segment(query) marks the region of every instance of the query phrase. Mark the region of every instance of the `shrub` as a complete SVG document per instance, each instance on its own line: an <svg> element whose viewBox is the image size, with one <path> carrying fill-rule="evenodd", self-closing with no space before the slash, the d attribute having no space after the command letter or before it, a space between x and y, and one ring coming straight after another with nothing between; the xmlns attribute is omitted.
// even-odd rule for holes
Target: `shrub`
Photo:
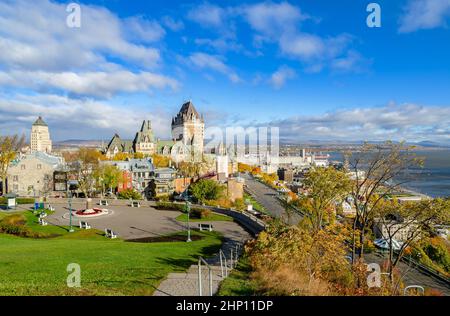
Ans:
<svg viewBox="0 0 450 316"><path fill-rule="evenodd" d="M204 202L207 200L215 200L220 198L224 190L224 186L220 184L213 180L207 179L201 179L195 183L190 186L190 190L195 199L200 202Z"/></svg>
<svg viewBox="0 0 450 316"><path fill-rule="evenodd" d="M11 215L4 218L0 221L0 233L4 233L13 235L21 237L38 238L42 238L49 237L49 235L44 233L34 232L26 226L26 219L23 215L19 215L15 214L16 215Z"/></svg>
<svg viewBox="0 0 450 316"><path fill-rule="evenodd" d="M210 217L212 213L209 209L193 208L191 210L190 217L200 219L204 219Z"/></svg>
<svg viewBox="0 0 450 316"><path fill-rule="evenodd" d="M445 244L438 238L434 238L422 248L424 249L423 250L429 258L437 264L441 266L446 272L450 272L450 254Z"/></svg>
<svg viewBox="0 0 450 316"><path fill-rule="evenodd" d="M167 210L173 210L177 211L184 212L185 205L180 203L175 203L162 201L158 201L160 202L157 202L155 207L156 209Z"/></svg>
<svg viewBox="0 0 450 316"><path fill-rule="evenodd" d="M233 204L234 208L236 208L238 210L242 211L246 209L246 205L244 201L244 199L240 198L241 199L236 199L234 203Z"/></svg>
<svg viewBox="0 0 450 316"><path fill-rule="evenodd" d="M35 200L34 198L16 198L16 203L19 204L34 204ZM0 197L0 205L6 205L7 203L7 201L6 197Z"/></svg>
<svg viewBox="0 0 450 316"><path fill-rule="evenodd" d="M126 189L118 193L118 198L121 199L129 199L138 200L142 198L140 193L132 189Z"/></svg>

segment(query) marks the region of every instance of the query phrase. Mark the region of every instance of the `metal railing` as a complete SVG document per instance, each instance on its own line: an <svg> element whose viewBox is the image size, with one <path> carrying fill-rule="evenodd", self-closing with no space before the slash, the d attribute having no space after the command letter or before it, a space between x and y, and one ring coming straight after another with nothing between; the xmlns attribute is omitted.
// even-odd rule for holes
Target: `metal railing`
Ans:
<svg viewBox="0 0 450 316"><path fill-rule="evenodd" d="M413 264L416 268L416 269L420 270L424 273L447 284L448 285L450 285L450 278L446 275L437 270L432 267L423 264L416 260L411 258L411 256L402 256L400 260L408 264ZM394 255L398 256L398 252L394 251Z"/></svg>
<svg viewBox="0 0 450 316"><path fill-rule="evenodd" d="M198 264L198 288L199 296L203 296L202 279L202 262L205 264L208 269L209 281L209 293L211 297L213 295L212 278L212 270L209 264L201 257L199 257Z"/></svg>
<svg viewBox="0 0 450 316"><path fill-rule="evenodd" d="M402 295L406 296L408 292L408 290L413 289L418 289L422 294L423 296L425 292L425 291L424 287L417 285L412 285L405 287L404 292L404 294Z"/></svg>
<svg viewBox="0 0 450 316"><path fill-rule="evenodd" d="M221 248L219 252L219 253L221 269L221 274L222 278L224 278L228 276L228 271L227 260L225 255L222 250Z"/></svg>

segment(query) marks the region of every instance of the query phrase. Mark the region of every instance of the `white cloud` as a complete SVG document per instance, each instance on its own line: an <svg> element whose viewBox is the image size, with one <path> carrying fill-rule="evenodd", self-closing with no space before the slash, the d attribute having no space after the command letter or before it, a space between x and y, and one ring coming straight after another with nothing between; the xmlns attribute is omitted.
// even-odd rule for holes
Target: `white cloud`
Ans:
<svg viewBox="0 0 450 316"><path fill-rule="evenodd" d="M269 37L278 37L282 32L293 31L296 27L298 23L309 18L309 16L302 13L299 8L286 2L278 3L264 2L251 5L242 6L239 10L244 16L253 29Z"/></svg>
<svg viewBox="0 0 450 316"><path fill-rule="evenodd" d="M57 93L91 97L111 97L120 92L147 92L151 89L176 88L178 84L175 80L164 75L149 71L160 67L161 59L159 49L147 45L151 43L155 44L164 37L165 31L158 22L138 17L120 18L105 8L81 4L81 28L69 28L66 24L66 5L45 0L29 1L19 0L0 3L0 62L1 66L0 83L9 87L35 89L40 92L51 91ZM130 67L133 72L124 69Z"/></svg>
<svg viewBox="0 0 450 316"><path fill-rule="evenodd" d="M150 43L161 40L165 36L166 32L158 22L154 21L147 20L141 17L131 17L124 20L124 28L127 33L129 38L135 39L146 43Z"/></svg>
<svg viewBox="0 0 450 316"><path fill-rule="evenodd" d="M413 104L405 104L399 105L389 104L382 107L348 109L312 116L298 116L271 122L266 124L280 127L280 134L283 140L294 141L317 140L339 140L348 141L369 140L373 141L390 139L395 140L418 141L431 140L450 144L450 107L424 106Z"/></svg>
<svg viewBox="0 0 450 316"><path fill-rule="evenodd" d="M213 49L221 53L225 53L229 51L237 52L243 49L242 45L241 45L236 42L232 40L228 40L223 38L214 39L214 40L207 38L198 38L194 41L196 45L205 46Z"/></svg>
<svg viewBox="0 0 450 316"><path fill-rule="evenodd" d="M227 15L225 10L217 5L213 5L208 3L203 4L198 6L190 10L187 15L187 18L205 27L212 27L219 28L224 25L225 20Z"/></svg>
<svg viewBox="0 0 450 316"><path fill-rule="evenodd" d="M277 89L280 89L285 84L287 80L295 78L296 74L294 70L286 66L281 66L277 71L272 74L270 81L273 86Z"/></svg>
<svg viewBox="0 0 450 316"><path fill-rule="evenodd" d="M331 63L331 68L336 71L341 72L356 72L356 73L365 71L370 65L372 61L364 58L361 54L353 50L349 50L345 56L338 58L334 59Z"/></svg>
<svg viewBox="0 0 450 316"><path fill-rule="evenodd" d="M0 72L0 85L24 88L28 88L36 90L55 89L62 91L66 91L70 94L81 96L99 97L108 98L120 92L130 92L148 91L152 88L162 89L168 87L174 89L178 87L177 81L168 77L148 72L134 73L128 71L98 72L85 72L81 73L67 72L59 72L55 73L39 71L31 71L31 72L15 70L10 72Z"/></svg>
<svg viewBox="0 0 450 316"><path fill-rule="evenodd" d="M42 115L49 126L52 137L57 140L74 139L103 139L107 141L117 131L123 138L133 138L134 134L140 127L140 122L145 119L150 119L154 130L157 136L164 138L170 137L170 122L171 116L161 107L154 108L152 112L148 112L127 107L116 107L97 101L86 99L71 99L63 96L43 94L38 96L18 95L13 100L0 97L0 130L14 131L29 136L31 125L38 115Z"/></svg>
<svg viewBox="0 0 450 316"><path fill-rule="evenodd" d="M301 61L305 66L305 71L310 72L318 72L324 69L326 66L331 67L334 62L338 66L342 64L346 53L348 54L350 44L353 42L353 37L348 34L342 34L335 36L322 37L302 30L303 22L310 20L317 22L317 19L305 13L298 7L286 2L278 3L265 2L257 4L242 6L240 11L253 30L257 32L254 36L254 43L260 49L264 43L277 43L281 54L284 56ZM359 58L355 58L357 52L351 56L347 56L347 66L362 69L358 63L366 60L359 54ZM354 70L346 66L348 71ZM353 57L350 62L349 57ZM342 71L345 67L340 67Z"/></svg>
<svg viewBox="0 0 450 316"><path fill-rule="evenodd" d="M143 67L155 67L160 61L160 54L158 49L135 43L127 37L132 29L139 32L134 37L138 36L140 41L156 40L162 36L163 30L154 22L139 18L123 21L106 9L97 6L81 5L81 28L69 28L66 24L67 14L65 4L59 4L45 0L29 1L20 0L13 2L0 2L0 51L0 62L5 67L55 71L60 70L87 68L107 63L107 56L113 56L127 62L133 62Z"/></svg>
<svg viewBox="0 0 450 316"><path fill-rule="evenodd" d="M240 82L241 80L237 74L228 66L223 62L222 57L216 55L212 55L204 53L197 52L190 55L187 59L189 63L201 69L210 69L225 75L234 83Z"/></svg>
<svg viewBox="0 0 450 316"><path fill-rule="evenodd" d="M176 20L169 16L164 16L162 19L163 24L168 28L173 31L176 32L181 30L184 28L184 24L183 21L179 20Z"/></svg>
<svg viewBox="0 0 450 316"><path fill-rule="evenodd" d="M410 0L407 6L406 6L404 14L400 17L400 23L399 32L406 33L416 31L422 29L430 29L447 26L446 23L446 19L450 17L450 0Z"/></svg>

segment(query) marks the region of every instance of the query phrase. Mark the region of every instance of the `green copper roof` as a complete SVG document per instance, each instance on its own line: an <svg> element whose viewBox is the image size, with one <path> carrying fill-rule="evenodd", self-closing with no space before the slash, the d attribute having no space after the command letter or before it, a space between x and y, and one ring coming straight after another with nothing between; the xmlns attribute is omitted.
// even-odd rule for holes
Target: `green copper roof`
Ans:
<svg viewBox="0 0 450 316"><path fill-rule="evenodd" d="M33 123L33 126L48 126L43 120L41 116L39 116L37 120Z"/></svg>

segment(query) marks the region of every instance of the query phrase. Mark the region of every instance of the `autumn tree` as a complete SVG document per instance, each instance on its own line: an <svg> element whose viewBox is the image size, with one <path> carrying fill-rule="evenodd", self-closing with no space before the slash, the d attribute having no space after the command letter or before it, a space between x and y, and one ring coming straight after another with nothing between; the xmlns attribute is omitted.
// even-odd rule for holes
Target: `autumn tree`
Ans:
<svg viewBox="0 0 450 316"><path fill-rule="evenodd" d="M356 211L356 215L353 224L354 237L352 243L353 260L355 260L356 252L356 239L359 234L359 255L362 259L364 254L365 231L369 226L373 219L379 203L387 198L393 193L399 190L409 179L404 177L410 167L418 167L423 165L423 161L413 152L414 146L407 146L403 143L394 143L389 141L382 144L375 145L366 143L356 152L348 152L344 153L345 162L347 171L351 172L352 180L351 194L353 198L353 205Z"/></svg>
<svg viewBox="0 0 450 316"><path fill-rule="evenodd" d="M256 239L248 244L247 251L253 271L251 277L257 285L258 289L264 294L269 295L328 295L335 294L338 287L351 287L351 270L345 258L346 250L343 235L335 231L336 227L330 226L320 231L316 234L311 234L309 230L296 226L287 226L279 222L273 222L266 230L260 233Z"/></svg>
<svg viewBox="0 0 450 316"><path fill-rule="evenodd" d="M349 194L351 186L350 179L345 172L339 171L332 167L320 167L309 170L303 182L303 184L308 193L302 196L300 200L297 204L309 215L305 217L309 222L314 232L320 231L326 222L330 223L337 203L339 203Z"/></svg>
<svg viewBox="0 0 450 316"><path fill-rule="evenodd" d="M153 154L151 157L153 162L153 165L157 168L162 168L169 167L171 163L171 158L167 156L157 154Z"/></svg>
<svg viewBox="0 0 450 316"><path fill-rule="evenodd" d="M112 160L117 161L123 161L128 159L132 157L133 156L127 153L120 152L118 153L114 156Z"/></svg>
<svg viewBox="0 0 450 316"><path fill-rule="evenodd" d="M97 186L101 191L103 197L104 194L107 187L111 192L121 183L122 177L122 173L116 166L108 164L100 164L94 173L94 177L96 181Z"/></svg>
<svg viewBox="0 0 450 316"><path fill-rule="evenodd" d="M217 182L213 180L207 179L202 179L189 186L189 188L191 193L198 201L203 203L207 200L215 200L221 197L221 196L224 191L224 187Z"/></svg>
<svg viewBox="0 0 450 316"><path fill-rule="evenodd" d="M212 167L211 162L207 161L204 157L202 160L197 162L191 161L184 161L179 163L178 165L178 169L181 174L185 177L199 178L201 176L208 172L211 168Z"/></svg>
<svg viewBox="0 0 450 316"><path fill-rule="evenodd" d="M25 144L25 135L20 136L16 134L11 136L0 136L0 176L2 180L3 194L7 194L7 186L6 184L9 165L17 156L18 153Z"/></svg>
<svg viewBox="0 0 450 316"><path fill-rule="evenodd" d="M72 172L76 177L79 184L79 189L84 193L86 197L90 197L94 193L96 186L96 174L98 173L99 163L99 152L96 150L91 148L81 147L75 154L71 159L73 160L68 162Z"/></svg>
<svg viewBox="0 0 450 316"><path fill-rule="evenodd" d="M252 170L252 166L250 166L250 165L238 162L238 172L242 173L251 172Z"/></svg>

